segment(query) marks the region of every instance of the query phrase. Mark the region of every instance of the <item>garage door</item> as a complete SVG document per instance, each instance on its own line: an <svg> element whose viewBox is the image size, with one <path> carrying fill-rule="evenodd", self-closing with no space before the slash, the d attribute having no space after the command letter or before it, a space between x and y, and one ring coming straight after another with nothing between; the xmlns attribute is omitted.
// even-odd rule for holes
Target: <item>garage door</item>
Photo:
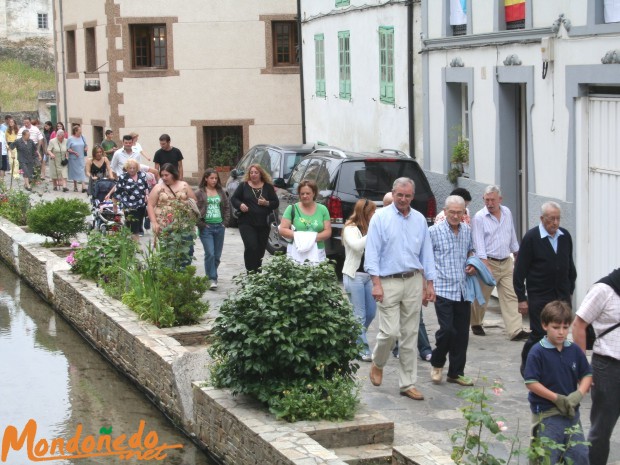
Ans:
<svg viewBox="0 0 620 465"><path fill-rule="evenodd" d="M590 97L588 104L589 108L588 161L588 184L589 188L588 213L589 234L587 255L589 276L587 282L593 283L614 269L620 267L620 242L618 238L620 231L620 215L617 208L620 203L620 98L608 98Z"/></svg>

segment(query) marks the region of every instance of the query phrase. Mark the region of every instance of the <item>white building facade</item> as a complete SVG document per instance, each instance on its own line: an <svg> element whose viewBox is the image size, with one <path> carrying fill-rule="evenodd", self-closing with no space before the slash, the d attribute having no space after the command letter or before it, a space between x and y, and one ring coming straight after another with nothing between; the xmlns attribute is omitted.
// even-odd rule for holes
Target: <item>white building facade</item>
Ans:
<svg viewBox="0 0 620 465"><path fill-rule="evenodd" d="M575 244L578 279L577 300L581 299L591 284L620 265L620 247L611 235L618 221L607 209L608 200L614 205L620 194L620 49L620 13L620 2L613 0L585 0L574 2L554 0L423 0L422 10L424 87L424 166L440 203L453 186L446 179L453 147L460 136L468 140L470 149L468 176L459 178L458 185L470 189L475 199L471 211L480 209L483 189L488 184L501 185L505 204L512 209L519 236L539 222L540 207L547 199L559 202L563 209L562 224L572 233Z"/></svg>
<svg viewBox="0 0 620 465"><path fill-rule="evenodd" d="M307 141L318 141L347 150L376 152L382 149L398 150L416 156L414 116L421 118L421 106L417 109L414 103L415 83L421 84L421 71L414 72L411 61L418 58L413 48L420 42L411 40L415 29L419 35L419 0L412 2L396 0L301 0L301 27L303 40L305 129ZM421 142L417 151L421 154Z"/></svg>
<svg viewBox="0 0 620 465"><path fill-rule="evenodd" d="M87 9L83 0L54 0L59 120L68 123L80 123L90 147L102 140L105 129L113 128L117 142L125 134L135 131L144 150L150 157L159 147L158 137L165 132L171 136L172 144L183 152L185 178L197 180L210 164L210 154L224 140L237 140L240 154L257 143L294 144L302 142L300 83L300 68L297 50L298 26L296 0L223 2L218 0L190 0L182 3L159 0L89 0Z"/></svg>
<svg viewBox="0 0 620 465"><path fill-rule="evenodd" d="M41 37L47 39L51 42L53 33L53 27L52 0L0 0L0 39L4 38L13 41L19 41L34 37Z"/></svg>

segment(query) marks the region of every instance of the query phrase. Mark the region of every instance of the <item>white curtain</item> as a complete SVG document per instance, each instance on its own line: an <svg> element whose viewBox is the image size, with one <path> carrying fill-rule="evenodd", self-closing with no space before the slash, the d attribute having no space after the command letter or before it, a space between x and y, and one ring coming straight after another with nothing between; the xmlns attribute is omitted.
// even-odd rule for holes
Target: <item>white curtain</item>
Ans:
<svg viewBox="0 0 620 465"><path fill-rule="evenodd" d="M467 24L467 0L450 0L450 25L460 25Z"/></svg>
<svg viewBox="0 0 620 465"><path fill-rule="evenodd" d="M605 23L620 22L620 0L604 0L604 17Z"/></svg>

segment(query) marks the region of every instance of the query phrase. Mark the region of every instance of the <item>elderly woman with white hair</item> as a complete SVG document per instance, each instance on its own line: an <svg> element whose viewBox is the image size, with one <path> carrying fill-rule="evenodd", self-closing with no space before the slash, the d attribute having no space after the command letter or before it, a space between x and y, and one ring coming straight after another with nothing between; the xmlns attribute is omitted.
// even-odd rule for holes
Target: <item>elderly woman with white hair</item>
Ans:
<svg viewBox="0 0 620 465"><path fill-rule="evenodd" d="M118 179L114 192L115 210L116 208L116 203L120 202L125 218L125 226L131 230L133 237L137 240L139 235L144 235L140 232L146 211L146 202L148 191L148 184L145 172L140 170L140 165L135 159L130 159L125 162L124 171Z"/></svg>
<svg viewBox="0 0 620 465"><path fill-rule="evenodd" d="M48 164L50 176L53 184L53 190L56 191L62 189L63 193L69 190L66 186L66 176L68 160L67 153L67 143L64 130L61 129L56 132L55 138L50 139L47 148L47 152L49 159Z"/></svg>

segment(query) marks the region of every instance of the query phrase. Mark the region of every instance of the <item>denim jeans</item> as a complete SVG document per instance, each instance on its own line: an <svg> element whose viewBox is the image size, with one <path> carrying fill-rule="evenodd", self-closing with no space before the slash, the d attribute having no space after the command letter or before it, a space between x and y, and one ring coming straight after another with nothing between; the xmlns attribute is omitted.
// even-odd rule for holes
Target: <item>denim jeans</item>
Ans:
<svg viewBox="0 0 620 465"><path fill-rule="evenodd" d="M604 357L595 353L592 358L593 382L591 392L592 406L590 414L591 427L589 433L588 440L591 444L589 455L591 465L603 465L607 463L610 449L610 438L620 415L620 372L620 360L616 360L609 357Z"/></svg>
<svg viewBox="0 0 620 465"><path fill-rule="evenodd" d="M199 237L204 249L204 261L205 275L213 282L217 282L218 278L217 270L219 266L223 248L225 232L225 229L222 223L217 224L207 224L207 226L199 230Z"/></svg>
<svg viewBox="0 0 620 465"><path fill-rule="evenodd" d="M362 331L358 341L364 345L364 354L370 354L366 333L367 329L375 317L376 311L376 303L372 295L372 282L369 274L360 272L356 272L355 278L352 278L347 275L343 275L343 282L345 290L353 306L354 315L362 325Z"/></svg>
<svg viewBox="0 0 620 465"><path fill-rule="evenodd" d="M580 442L585 441L582 427L580 433L569 436L565 431L568 428L578 425L581 427L579 411L578 410L572 419L562 415L556 415L542 419L541 423L544 425L544 428L536 427L535 434L538 437L546 437L551 439L558 444L567 445L569 441ZM581 444L579 445L574 445L565 452L564 459L568 458L572 459L574 465L588 465L588 446ZM560 458L561 450L555 449L551 451L550 464L556 464ZM566 463L565 459L562 463Z"/></svg>

